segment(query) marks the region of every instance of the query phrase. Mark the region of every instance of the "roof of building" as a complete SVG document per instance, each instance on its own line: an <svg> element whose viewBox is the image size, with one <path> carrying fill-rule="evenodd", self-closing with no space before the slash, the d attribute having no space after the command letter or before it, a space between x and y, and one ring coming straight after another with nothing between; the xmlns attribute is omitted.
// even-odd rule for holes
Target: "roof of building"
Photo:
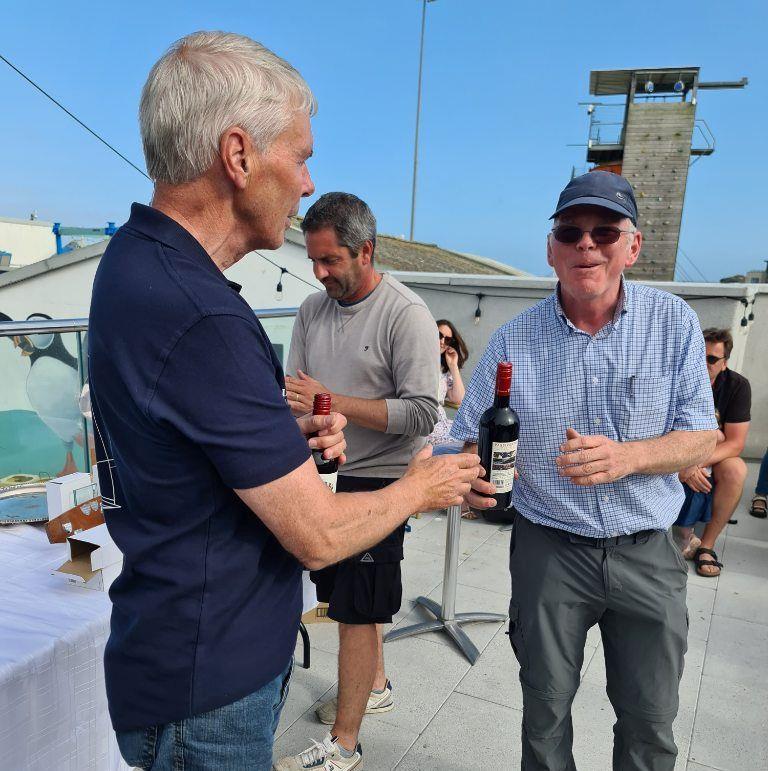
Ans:
<svg viewBox="0 0 768 771"><path fill-rule="evenodd" d="M436 245L408 241L404 239L380 234L377 238L376 253L377 264L381 269L397 271L474 275L530 276L530 274L505 264L483 257L446 250ZM0 287L26 280L35 276L82 261L101 257L109 241L109 236L99 242L51 256L30 264L0 273ZM286 232L286 240L304 249L304 235L298 226L294 225Z"/></svg>
<svg viewBox="0 0 768 771"><path fill-rule="evenodd" d="M430 244L382 234L377 234L375 256L376 264L383 269L420 272L482 275L502 275L525 276L530 274L506 264L487 258L445 249L435 244ZM293 225L287 233L287 238L294 243L304 246L304 236L299 227ZM300 222L301 218L296 217L296 221Z"/></svg>
<svg viewBox="0 0 768 771"><path fill-rule="evenodd" d="M637 74L653 81L655 88L654 92L672 92L674 84L677 80L682 80L686 88L692 87L695 77L699 72L700 67L675 67L608 70L594 70L590 72L590 82L589 93L593 95L623 95L628 93L633 75Z"/></svg>
<svg viewBox="0 0 768 771"><path fill-rule="evenodd" d="M35 219L23 219L0 216L0 223L4 223L40 227L44 227L52 230L54 222Z"/></svg>
<svg viewBox="0 0 768 771"><path fill-rule="evenodd" d="M91 245L58 254L54 254L47 258L22 266L12 269L0 274L0 287L29 279L35 276L86 260L101 257L110 238L106 238L101 241Z"/></svg>

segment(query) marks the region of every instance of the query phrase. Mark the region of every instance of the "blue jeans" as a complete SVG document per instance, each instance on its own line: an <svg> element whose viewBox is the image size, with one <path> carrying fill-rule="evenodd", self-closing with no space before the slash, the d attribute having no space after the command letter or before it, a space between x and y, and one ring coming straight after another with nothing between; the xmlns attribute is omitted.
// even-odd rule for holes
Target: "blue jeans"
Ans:
<svg viewBox="0 0 768 771"><path fill-rule="evenodd" d="M440 444L433 446L433 457L436 456L448 454L456 454L461 453L463 446L463 442L450 440Z"/></svg>
<svg viewBox="0 0 768 771"><path fill-rule="evenodd" d="M755 491L756 494L764 495L768 495L768 449L763 458L761 464L757 483Z"/></svg>
<svg viewBox="0 0 768 771"><path fill-rule="evenodd" d="M159 726L116 732L117 740L121 754L128 765L154 771L268 771L272 768L272 751L274 736L288 692L293 665L293 659L286 671L253 693L233 703L181 721Z"/></svg>

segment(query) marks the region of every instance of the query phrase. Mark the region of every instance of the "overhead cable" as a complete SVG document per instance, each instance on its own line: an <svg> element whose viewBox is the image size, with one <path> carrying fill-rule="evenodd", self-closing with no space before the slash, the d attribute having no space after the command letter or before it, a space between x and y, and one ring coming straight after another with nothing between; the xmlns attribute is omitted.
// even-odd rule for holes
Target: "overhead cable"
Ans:
<svg viewBox="0 0 768 771"><path fill-rule="evenodd" d="M146 178L151 181L149 176L140 168L97 133L82 121L63 105L6 58L0 54L0 60L3 61L36 89L61 109L80 125L128 164Z"/></svg>

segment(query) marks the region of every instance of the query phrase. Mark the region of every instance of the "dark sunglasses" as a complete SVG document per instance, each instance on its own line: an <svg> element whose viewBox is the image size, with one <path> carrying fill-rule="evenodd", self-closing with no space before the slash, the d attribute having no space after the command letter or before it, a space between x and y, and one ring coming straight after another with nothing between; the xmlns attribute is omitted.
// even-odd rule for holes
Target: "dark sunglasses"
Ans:
<svg viewBox="0 0 768 771"><path fill-rule="evenodd" d="M706 355L706 360L708 364L713 365L717 363L722 360L726 359L726 356L717 357L713 355Z"/></svg>
<svg viewBox="0 0 768 771"><path fill-rule="evenodd" d="M451 336L447 336L442 333L439 333L439 337L440 341L444 341L447 345L452 346L454 342L454 338Z"/></svg>
<svg viewBox="0 0 768 771"><path fill-rule="evenodd" d="M602 245L615 244L619 239L621 234L636 232L629 230L623 230L617 227L607 225L594 227L591 231L585 230L573 225L558 225L551 231L555 239L559 242L567 244L573 244L579 242L584 233L588 233L593 241L597 244Z"/></svg>

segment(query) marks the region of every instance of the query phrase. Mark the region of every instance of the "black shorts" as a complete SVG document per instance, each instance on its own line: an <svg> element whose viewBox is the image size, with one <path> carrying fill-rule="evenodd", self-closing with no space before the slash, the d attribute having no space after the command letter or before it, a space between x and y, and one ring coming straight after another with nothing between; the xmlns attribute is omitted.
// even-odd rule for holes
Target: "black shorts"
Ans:
<svg viewBox="0 0 768 771"><path fill-rule="evenodd" d="M405 527L405 522L379 543L362 553L336 564L309 574L316 586L318 601L329 604L328 617L340 623L357 624L391 623L393 616L400 610L402 595L401 562L403 558L403 546ZM337 479L337 492L358 492L379 490L396 480L378 478L341 476Z"/></svg>

